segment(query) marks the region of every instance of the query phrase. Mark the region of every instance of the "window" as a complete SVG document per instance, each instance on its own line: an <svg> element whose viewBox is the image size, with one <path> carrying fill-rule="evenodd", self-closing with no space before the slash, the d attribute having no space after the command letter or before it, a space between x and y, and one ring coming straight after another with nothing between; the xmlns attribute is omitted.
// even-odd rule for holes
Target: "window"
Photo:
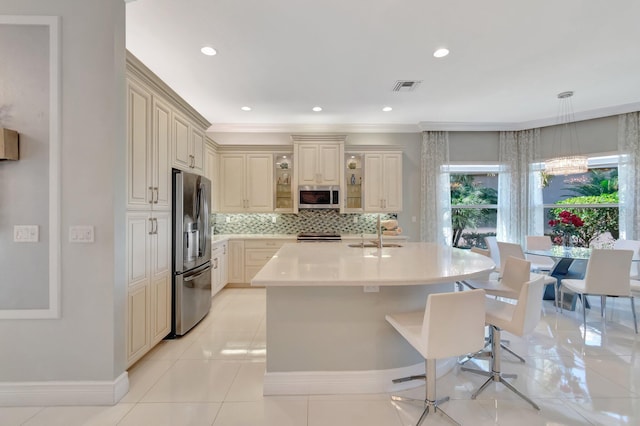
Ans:
<svg viewBox="0 0 640 426"><path fill-rule="evenodd" d="M608 156L606 157L594 157L589 159L589 172L581 174L562 176L553 176L545 175L542 171L542 178L545 225L545 234L551 236L555 244L570 245L585 247L609 247L618 238L619 228L618 197L618 156Z"/></svg>
<svg viewBox="0 0 640 426"><path fill-rule="evenodd" d="M468 248L474 246L485 248L484 236L496 235L497 223L498 193L498 165L452 165L448 167L450 175L451 211L453 247Z"/></svg>

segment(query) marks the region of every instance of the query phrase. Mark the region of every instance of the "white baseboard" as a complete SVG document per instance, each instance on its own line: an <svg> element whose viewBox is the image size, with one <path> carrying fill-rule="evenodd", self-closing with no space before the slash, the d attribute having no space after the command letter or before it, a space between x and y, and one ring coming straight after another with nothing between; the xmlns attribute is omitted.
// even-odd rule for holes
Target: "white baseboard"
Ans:
<svg viewBox="0 0 640 426"><path fill-rule="evenodd" d="M76 405L80 406L97 405L114 405L123 398L129 389L128 373L126 371L113 381L62 381L40 382L0 382L0 406L63 406Z"/></svg>
<svg viewBox="0 0 640 426"><path fill-rule="evenodd" d="M304 395L386 393L395 392L423 385L423 380L410 381L397 384L392 384L392 379L422 374L425 372L425 363L419 363L407 367L385 370L351 371L308 371L286 372L265 372L263 395ZM456 364L456 358L438 360L436 376L440 377L450 371Z"/></svg>

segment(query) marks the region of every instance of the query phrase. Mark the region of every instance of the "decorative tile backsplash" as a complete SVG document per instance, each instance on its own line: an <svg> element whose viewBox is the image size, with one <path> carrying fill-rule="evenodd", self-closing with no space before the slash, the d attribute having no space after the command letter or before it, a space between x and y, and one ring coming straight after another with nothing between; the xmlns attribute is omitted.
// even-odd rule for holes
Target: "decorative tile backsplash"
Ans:
<svg viewBox="0 0 640 426"><path fill-rule="evenodd" d="M326 209L308 210L304 209L297 214L275 213L230 214L214 213L211 218L215 234L296 234L300 232L335 232L341 234L376 234L376 223L378 214L340 214L338 210ZM397 213L381 214L381 219L397 219Z"/></svg>

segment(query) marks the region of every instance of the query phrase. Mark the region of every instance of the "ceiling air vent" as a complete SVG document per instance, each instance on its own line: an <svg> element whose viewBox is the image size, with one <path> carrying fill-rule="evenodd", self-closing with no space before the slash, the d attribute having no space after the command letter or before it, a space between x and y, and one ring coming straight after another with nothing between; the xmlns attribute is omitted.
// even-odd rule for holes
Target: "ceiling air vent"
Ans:
<svg viewBox="0 0 640 426"><path fill-rule="evenodd" d="M394 92L406 92L413 91L420 85L421 81L403 80L399 80L395 82L393 89Z"/></svg>

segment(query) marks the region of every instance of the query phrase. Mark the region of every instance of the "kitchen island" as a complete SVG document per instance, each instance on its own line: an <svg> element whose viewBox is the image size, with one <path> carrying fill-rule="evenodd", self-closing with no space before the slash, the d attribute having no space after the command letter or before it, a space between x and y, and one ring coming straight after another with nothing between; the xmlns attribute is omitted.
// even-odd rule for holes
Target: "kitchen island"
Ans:
<svg viewBox="0 0 640 426"><path fill-rule="evenodd" d="M422 384L414 381L393 385L390 379L424 372L424 359L384 320L387 313L424 309L427 296L433 292L453 291L455 281L483 276L496 267L489 258L468 251L426 243L402 243L400 247L352 247L353 243L322 243L294 244L284 245L252 280L252 285L265 286L267 294L267 361L264 385L264 395L285 394L367 393L386 392ZM448 371L453 364L444 362L439 365L440 372Z"/></svg>

